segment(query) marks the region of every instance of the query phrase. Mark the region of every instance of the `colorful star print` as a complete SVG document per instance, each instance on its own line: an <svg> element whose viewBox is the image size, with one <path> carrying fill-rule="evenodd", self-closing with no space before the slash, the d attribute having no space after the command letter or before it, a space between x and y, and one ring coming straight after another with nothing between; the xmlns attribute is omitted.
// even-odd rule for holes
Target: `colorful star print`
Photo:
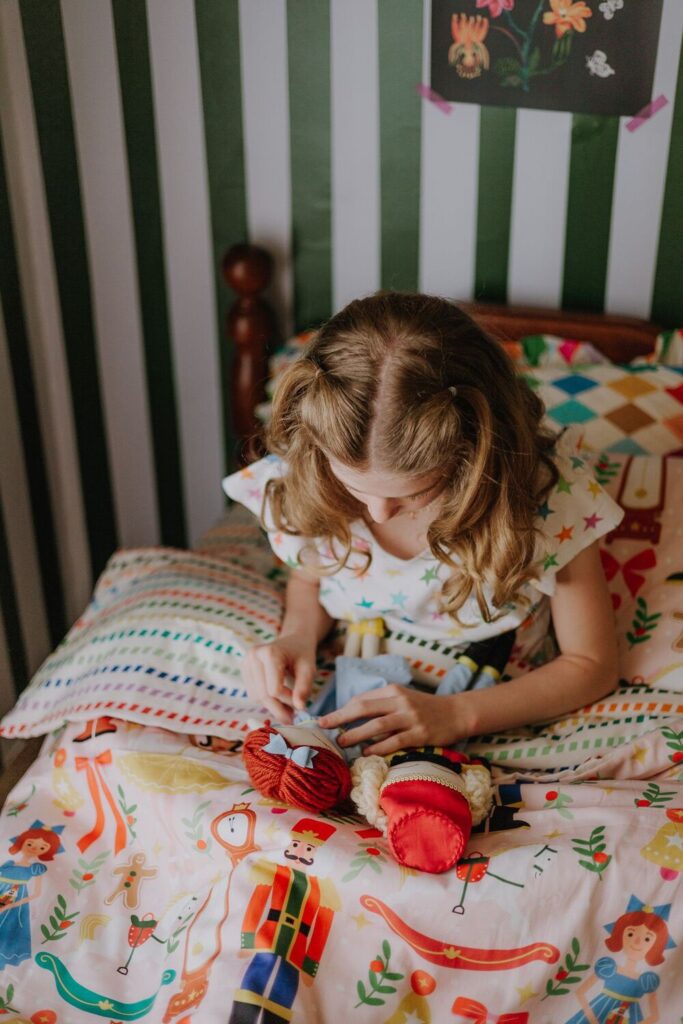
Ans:
<svg viewBox="0 0 683 1024"><path fill-rule="evenodd" d="M543 567L545 571L552 566L558 566L557 558L556 554L552 553L547 555L544 560Z"/></svg>
<svg viewBox="0 0 683 1024"><path fill-rule="evenodd" d="M355 602L356 606L364 608L369 608L373 607L374 601L369 600L364 597L359 601Z"/></svg>
<svg viewBox="0 0 683 1024"><path fill-rule="evenodd" d="M554 513L554 510L550 508L546 500L538 509L538 515L542 517L545 521L549 515Z"/></svg>
<svg viewBox="0 0 683 1024"><path fill-rule="evenodd" d="M602 517L598 516L594 513L589 516L584 517L585 525L584 530L592 529L596 528L598 522L602 521Z"/></svg>
<svg viewBox="0 0 683 1024"><path fill-rule="evenodd" d="M438 578L438 568L431 567L426 569L424 574L419 579L427 585L432 581Z"/></svg>
<svg viewBox="0 0 683 1024"><path fill-rule="evenodd" d="M560 477L556 486L557 493L564 493L571 494L571 489L573 484L568 481L563 477Z"/></svg>
<svg viewBox="0 0 683 1024"><path fill-rule="evenodd" d="M573 531L573 527L563 525L560 531L554 535L561 543L572 538Z"/></svg>
<svg viewBox="0 0 683 1024"><path fill-rule="evenodd" d="M404 594L400 591L396 593L391 595L392 604L398 607L403 607L408 598L408 595Z"/></svg>

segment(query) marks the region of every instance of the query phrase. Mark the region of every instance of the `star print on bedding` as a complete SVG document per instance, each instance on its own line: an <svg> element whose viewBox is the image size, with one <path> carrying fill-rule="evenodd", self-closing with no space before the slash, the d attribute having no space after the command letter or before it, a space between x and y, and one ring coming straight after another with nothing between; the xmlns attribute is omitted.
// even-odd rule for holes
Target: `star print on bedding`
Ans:
<svg viewBox="0 0 683 1024"><path fill-rule="evenodd" d="M523 626L525 655L529 659L546 644L549 622L549 598L555 591L557 573L580 552L619 523L624 513L595 480L585 460L577 454L577 436L568 430L558 439L556 459L560 475L557 485L540 508L537 523L537 578L524 586L517 601L508 603L494 622L484 623L473 595L468 598L460 612L461 626L439 608L439 596L449 568L434 558L429 549L410 559L401 559L385 551L374 538L367 524L359 519L352 524L353 549L347 565L333 575L320 578L320 601L328 613L337 620L352 621L382 617L390 635L408 632L418 639L451 643L464 646ZM277 457L269 456L224 479L223 485L228 496L263 518L270 544L277 556L291 568L332 566L335 558L326 539L309 539L276 529L267 503L263 509L266 482L286 473L286 464ZM491 590L487 587L487 597L492 608Z"/></svg>

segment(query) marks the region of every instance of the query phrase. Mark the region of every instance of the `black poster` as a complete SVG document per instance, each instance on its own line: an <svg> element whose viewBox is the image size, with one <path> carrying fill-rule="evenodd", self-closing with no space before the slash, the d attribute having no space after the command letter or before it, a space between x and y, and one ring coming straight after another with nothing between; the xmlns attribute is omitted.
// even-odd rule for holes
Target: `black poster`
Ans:
<svg viewBox="0 0 683 1024"><path fill-rule="evenodd" d="M635 115L653 99L652 88L663 0L451 0L432 0L431 88L448 101L469 102L484 105L526 107L611 116Z"/></svg>

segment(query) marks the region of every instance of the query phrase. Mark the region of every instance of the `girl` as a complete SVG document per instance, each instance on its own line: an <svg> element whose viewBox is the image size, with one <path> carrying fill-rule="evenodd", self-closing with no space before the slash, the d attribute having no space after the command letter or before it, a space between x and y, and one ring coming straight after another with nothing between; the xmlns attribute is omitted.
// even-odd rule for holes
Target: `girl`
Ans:
<svg viewBox="0 0 683 1024"><path fill-rule="evenodd" d="M385 650L403 653L407 643L423 662L460 651L470 643L519 629L527 662L536 663L546 655L550 610L559 653L554 659L504 685L443 696L390 684L357 697L319 721L329 729L363 721L342 734L341 745L364 744L366 754L390 755L404 748L429 745L447 747L470 737L553 718L605 696L617 682L617 652L611 605L595 542L619 522L623 513L598 485L566 438L555 438L542 424L543 407L502 350L465 313L447 301L422 295L384 293L353 302L320 328L299 359L285 371L275 393L267 442L270 455L223 481L227 494L260 515L274 550L291 567L281 634L274 642L254 646L245 657L244 676L248 691L284 724L306 704L314 677L317 646L335 621L383 618L386 630Z"/></svg>

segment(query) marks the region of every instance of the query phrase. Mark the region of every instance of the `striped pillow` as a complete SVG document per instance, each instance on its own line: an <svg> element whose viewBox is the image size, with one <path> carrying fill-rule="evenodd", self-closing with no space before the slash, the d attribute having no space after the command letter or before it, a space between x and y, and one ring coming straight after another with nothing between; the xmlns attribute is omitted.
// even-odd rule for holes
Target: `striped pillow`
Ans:
<svg viewBox="0 0 683 1024"><path fill-rule="evenodd" d="M230 543L211 557L207 554L164 548L135 549L114 554L97 583L92 600L59 647L47 659L0 726L0 734L8 737L41 735L60 726L64 720L81 721L109 715L145 724L156 724L179 732L217 734L228 732L235 716L259 712L259 708L247 701L240 670L243 652L254 643L271 640L278 632L282 611L282 588L267 576L279 572L252 516L250 526L236 525Z"/></svg>

